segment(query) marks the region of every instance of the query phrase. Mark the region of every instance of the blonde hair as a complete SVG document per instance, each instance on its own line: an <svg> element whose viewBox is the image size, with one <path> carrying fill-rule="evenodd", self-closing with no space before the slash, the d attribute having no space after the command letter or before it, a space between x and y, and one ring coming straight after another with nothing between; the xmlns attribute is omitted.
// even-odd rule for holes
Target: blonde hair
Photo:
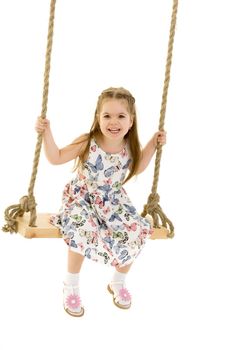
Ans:
<svg viewBox="0 0 233 350"><path fill-rule="evenodd" d="M117 88L111 87L101 93L98 99L93 122L89 133L86 134L76 143L80 143L84 141L88 141L86 145L83 149L80 155L76 158L75 162L74 171L87 160L90 146L91 139L98 137L101 133L98 117L103 103L105 99L114 99L125 100L128 106L128 110L132 119L133 119L133 123L127 134L124 137L128 144L132 160L129 173L127 177L124 181L124 183L134 176L136 174L141 156L141 148L138 135L137 124L137 120L135 104L135 99L130 92L122 87Z"/></svg>

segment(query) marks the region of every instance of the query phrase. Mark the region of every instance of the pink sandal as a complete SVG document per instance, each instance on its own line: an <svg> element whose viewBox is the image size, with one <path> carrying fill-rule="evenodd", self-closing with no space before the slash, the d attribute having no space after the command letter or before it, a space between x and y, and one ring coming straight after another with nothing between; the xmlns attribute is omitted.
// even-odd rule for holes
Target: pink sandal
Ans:
<svg viewBox="0 0 233 350"><path fill-rule="evenodd" d="M107 287L108 291L113 295L113 303L118 307L122 309L129 309L131 306L131 296L129 292L124 286L122 283L123 282L111 282ZM115 285L118 284L122 285L122 288L119 289L119 291L114 291L112 288L113 285Z"/></svg>
<svg viewBox="0 0 233 350"><path fill-rule="evenodd" d="M79 294L79 288L78 286L66 285L64 283L63 296L63 302L64 310L70 315L75 317L79 317L83 316L84 312L84 308L82 306L81 300Z"/></svg>

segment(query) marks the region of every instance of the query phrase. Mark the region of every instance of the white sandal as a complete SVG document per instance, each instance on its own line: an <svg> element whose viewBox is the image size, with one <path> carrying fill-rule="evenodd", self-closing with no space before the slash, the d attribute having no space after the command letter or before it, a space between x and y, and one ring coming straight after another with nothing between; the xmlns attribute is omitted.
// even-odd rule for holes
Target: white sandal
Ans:
<svg viewBox="0 0 233 350"><path fill-rule="evenodd" d="M75 317L79 317L83 316L84 312L84 308L82 306L81 299L79 295L79 287L77 286L68 285L64 284L63 293L63 302L64 310L70 315Z"/></svg>
<svg viewBox="0 0 233 350"><path fill-rule="evenodd" d="M125 288L123 283L121 282L111 282L107 287L108 291L113 295L113 303L118 307L122 309L129 309L131 306L131 296L128 290ZM122 289L121 287L118 291L114 291L112 288L113 285L117 285L116 284L122 285Z"/></svg>

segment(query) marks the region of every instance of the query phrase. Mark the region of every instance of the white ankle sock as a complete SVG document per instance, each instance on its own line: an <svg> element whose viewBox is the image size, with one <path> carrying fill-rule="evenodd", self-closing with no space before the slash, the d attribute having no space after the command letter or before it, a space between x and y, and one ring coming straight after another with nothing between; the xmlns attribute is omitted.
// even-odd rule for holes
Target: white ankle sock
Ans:
<svg viewBox="0 0 233 350"><path fill-rule="evenodd" d="M113 275L113 277L111 283L111 287L113 291L118 293L121 288L124 287L125 283L125 281L127 273L123 273L119 272L116 270Z"/></svg>
<svg viewBox="0 0 233 350"><path fill-rule="evenodd" d="M65 284L75 286L79 285L79 281L80 273L73 273L67 272L67 273L64 280Z"/></svg>
<svg viewBox="0 0 233 350"><path fill-rule="evenodd" d="M125 281L125 279L127 274L125 273L118 272L117 269L114 273L112 280L112 282L122 282L123 285Z"/></svg>

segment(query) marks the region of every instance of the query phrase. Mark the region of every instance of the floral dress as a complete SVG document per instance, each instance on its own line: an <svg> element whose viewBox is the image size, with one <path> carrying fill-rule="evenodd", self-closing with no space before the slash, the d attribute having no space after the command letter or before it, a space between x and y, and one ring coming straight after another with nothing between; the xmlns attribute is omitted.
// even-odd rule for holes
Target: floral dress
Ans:
<svg viewBox="0 0 233 350"><path fill-rule="evenodd" d="M146 219L141 217L136 211L122 185L131 161L129 151L126 145L121 152L112 154L104 151L100 148L93 138L90 145L89 156L82 169L78 170L75 178L66 185L63 193L62 206L58 214L51 217L51 223L60 228L61 233L65 241L72 251L76 252L94 261L101 262L107 265L114 266L123 266L132 263L134 259L138 256L146 241L152 232L150 224Z"/></svg>

